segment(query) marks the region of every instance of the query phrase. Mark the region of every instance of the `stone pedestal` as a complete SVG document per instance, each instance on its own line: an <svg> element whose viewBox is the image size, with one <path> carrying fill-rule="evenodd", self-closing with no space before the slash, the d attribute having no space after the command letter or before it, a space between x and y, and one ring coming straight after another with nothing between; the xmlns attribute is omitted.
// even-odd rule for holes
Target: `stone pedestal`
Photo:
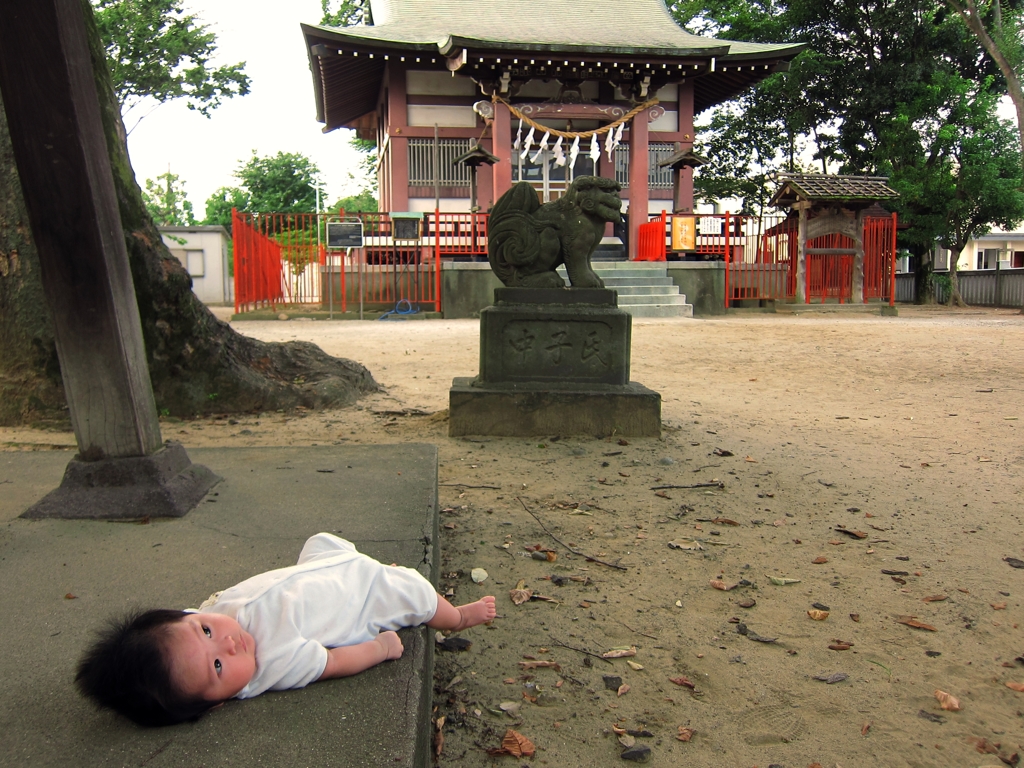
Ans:
<svg viewBox="0 0 1024 768"><path fill-rule="evenodd" d="M168 442L158 451L148 456L84 461L78 455L69 462L60 486L45 496L22 514L23 518L92 519L131 519L149 517L182 517L194 508L221 478L202 465L193 464L181 443Z"/></svg>
<svg viewBox="0 0 1024 768"><path fill-rule="evenodd" d="M519 436L556 435L587 435L660 436L660 394L629 380L631 329L631 315L617 308L617 293L607 289L556 289L496 288L494 305L481 311L480 373L476 379L456 378L450 391L449 435L481 434Z"/></svg>

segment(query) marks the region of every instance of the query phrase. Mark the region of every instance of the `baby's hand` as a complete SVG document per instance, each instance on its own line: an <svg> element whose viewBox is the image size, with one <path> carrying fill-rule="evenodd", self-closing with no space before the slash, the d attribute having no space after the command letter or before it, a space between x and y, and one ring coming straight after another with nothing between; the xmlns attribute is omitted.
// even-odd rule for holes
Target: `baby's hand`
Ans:
<svg viewBox="0 0 1024 768"><path fill-rule="evenodd" d="M382 645L386 652L385 660L391 660L400 658L403 654L404 648L403 643L395 631L385 631L377 636L376 641Z"/></svg>

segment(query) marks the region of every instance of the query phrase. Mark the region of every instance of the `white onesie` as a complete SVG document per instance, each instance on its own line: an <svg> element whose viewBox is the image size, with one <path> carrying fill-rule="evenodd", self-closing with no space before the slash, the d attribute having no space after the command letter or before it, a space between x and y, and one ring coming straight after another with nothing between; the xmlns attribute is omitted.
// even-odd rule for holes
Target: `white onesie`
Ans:
<svg viewBox="0 0 1024 768"><path fill-rule="evenodd" d="M431 584L413 568L387 566L357 551L352 543L326 532L307 539L296 565L260 574L223 591L212 605L206 605L199 610L233 617L256 640L256 673L236 698L250 698L269 690L301 688L320 678L328 659L327 648L353 645L374 639L381 631L419 625L431 619L437 611L437 593Z"/></svg>

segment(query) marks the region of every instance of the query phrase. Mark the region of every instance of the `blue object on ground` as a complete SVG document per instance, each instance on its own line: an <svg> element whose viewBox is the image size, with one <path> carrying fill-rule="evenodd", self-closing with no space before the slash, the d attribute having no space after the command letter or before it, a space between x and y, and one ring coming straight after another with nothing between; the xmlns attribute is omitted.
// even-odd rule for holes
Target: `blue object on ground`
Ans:
<svg viewBox="0 0 1024 768"><path fill-rule="evenodd" d="M397 302L394 309L384 313L377 320L389 319L389 316L394 315L399 316L391 319L402 319L402 316L416 314L420 312L418 305L414 307L408 299L403 298Z"/></svg>

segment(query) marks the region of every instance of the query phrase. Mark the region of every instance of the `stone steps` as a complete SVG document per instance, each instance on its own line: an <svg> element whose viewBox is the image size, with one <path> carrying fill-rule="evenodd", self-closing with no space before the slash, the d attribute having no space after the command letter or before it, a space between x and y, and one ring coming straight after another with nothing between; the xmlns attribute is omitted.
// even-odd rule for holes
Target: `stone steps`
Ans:
<svg viewBox="0 0 1024 768"><path fill-rule="evenodd" d="M592 261L592 267L608 288L616 290L618 294L618 306L635 317L693 317L693 308L667 275L667 268L665 262L630 262L624 261L610 262ZM564 265L559 267L558 273L568 283Z"/></svg>

